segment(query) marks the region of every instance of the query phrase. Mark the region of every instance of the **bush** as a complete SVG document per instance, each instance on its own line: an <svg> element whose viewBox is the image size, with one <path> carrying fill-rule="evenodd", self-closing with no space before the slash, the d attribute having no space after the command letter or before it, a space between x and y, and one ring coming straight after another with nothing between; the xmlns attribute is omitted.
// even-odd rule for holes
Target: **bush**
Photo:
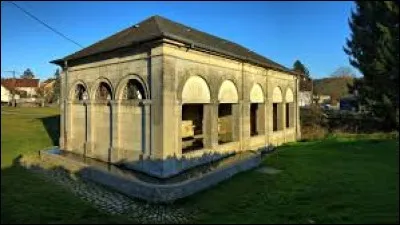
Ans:
<svg viewBox="0 0 400 225"><path fill-rule="evenodd" d="M305 141L314 140L324 139L327 135L328 133L327 129L321 126L316 125L313 125L309 126L305 126L301 127L301 140Z"/></svg>
<svg viewBox="0 0 400 225"><path fill-rule="evenodd" d="M306 108L302 108L301 107L300 112L301 132L302 140L315 140L324 138L327 134L328 133L327 124L327 118L322 109L317 105L311 105L310 107Z"/></svg>

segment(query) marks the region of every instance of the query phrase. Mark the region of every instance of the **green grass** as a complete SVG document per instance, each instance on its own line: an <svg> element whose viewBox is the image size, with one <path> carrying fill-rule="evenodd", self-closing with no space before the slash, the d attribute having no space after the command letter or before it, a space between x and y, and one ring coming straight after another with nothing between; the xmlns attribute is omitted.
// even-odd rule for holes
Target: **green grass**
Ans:
<svg viewBox="0 0 400 225"><path fill-rule="evenodd" d="M281 169L281 173L274 175L263 174L253 170L239 174L217 186L176 203L186 207L195 207L199 213L194 223L366 223L399 223L398 148L398 135L393 138L393 134L351 135L340 134L331 136L321 141L293 143L279 147L277 151L264 159L263 165ZM11 108L21 115L2 115L1 122L1 223L115 223L132 222L123 217L111 216L98 211L85 202L53 183L44 181L37 176L13 164L13 160L20 154L31 153L56 143L58 134L58 109L49 109L31 108L27 109Z"/></svg>

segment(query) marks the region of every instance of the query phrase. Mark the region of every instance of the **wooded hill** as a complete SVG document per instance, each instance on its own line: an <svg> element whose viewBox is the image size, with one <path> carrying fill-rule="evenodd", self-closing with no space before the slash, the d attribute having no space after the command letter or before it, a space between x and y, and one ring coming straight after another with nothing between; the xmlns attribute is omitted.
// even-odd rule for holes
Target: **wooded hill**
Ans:
<svg viewBox="0 0 400 225"><path fill-rule="evenodd" d="M353 84L354 78L351 76L342 76L338 77L330 77L318 79L314 79L313 82L314 89L314 93L320 95L330 95L332 99L338 100L339 99L344 96L348 95L348 84Z"/></svg>

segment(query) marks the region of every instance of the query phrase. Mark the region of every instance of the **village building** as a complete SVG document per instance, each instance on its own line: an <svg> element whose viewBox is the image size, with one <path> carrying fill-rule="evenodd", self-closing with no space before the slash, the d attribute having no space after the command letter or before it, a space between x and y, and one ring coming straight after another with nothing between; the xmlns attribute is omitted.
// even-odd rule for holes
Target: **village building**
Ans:
<svg viewBox="0 0 400 225"><path fill-rule="evenodd" d="M272 145L295 141L300 138L298 95L299 82L297 73L252 51L234 43L158 16L154 16L62 59L51 61L62 67L61 80L61 127L60 148L69 151L107 162L123 165L159 177L169 177L191 167L217 159L232 153L263 148Z"/></svg>
<svg viewBox="0 0 400 225"><path fill-rule="evenodd" d="M6 79L1 79L1 84L9 90L13 90L17 92L18 92L22 99L23 98L31 98L36 97L37 93L37 90L39 86L39 79L19 78L4 78Z"/></svg>
<svg viewBox="0 0 400 225"><path fill-rule="evenodd" d="M298 91L299 99L299 106L302 107L306 107L310 106L313 102L313 82L311 78L304 75L305 74L300 74L299 77L299 93Z"/></svg>

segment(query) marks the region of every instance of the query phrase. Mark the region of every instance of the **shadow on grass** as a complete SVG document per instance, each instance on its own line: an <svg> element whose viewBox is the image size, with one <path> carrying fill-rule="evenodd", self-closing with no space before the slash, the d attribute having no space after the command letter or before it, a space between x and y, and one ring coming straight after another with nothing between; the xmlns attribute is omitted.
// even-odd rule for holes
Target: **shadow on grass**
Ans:
<svg viewBox="0 0 400 225"><path fill-rule="evenodd" d="M31 224L48 223L99 224L108 224L112 223L121 224L132 223L132 221L125 217L104 213L94 208L90 203L83 201L75 196L72 192L69 192L63 187L46 180L27 170L21 164L22 155L18 155L13 159L12 164L7 167L1 169L1 224Z"/></svg>
<svg viewBox="0 0 400 225"><path fill-rule="evenodd" d="M60 115L53 115L55 116L50 116L46 117L38 118L43 124L44 128L45 128L48 135L52 141L53 145L57 146L59 145L60 129Z"/></svg>

